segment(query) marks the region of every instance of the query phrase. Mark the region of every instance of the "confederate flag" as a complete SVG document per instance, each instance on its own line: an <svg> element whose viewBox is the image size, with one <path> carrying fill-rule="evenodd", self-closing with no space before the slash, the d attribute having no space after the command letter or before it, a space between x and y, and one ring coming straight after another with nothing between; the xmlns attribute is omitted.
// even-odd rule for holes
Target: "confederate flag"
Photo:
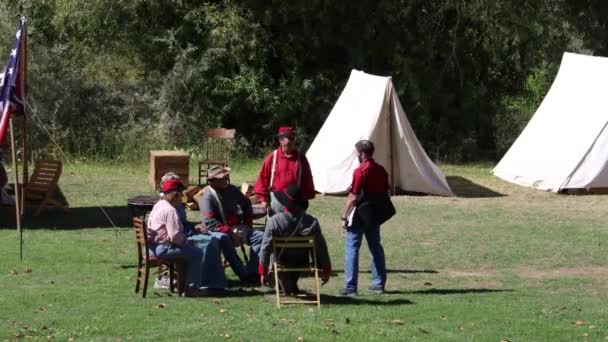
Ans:
<svg viewBox="0 0 608 342"><path fill-rule="evenodd" d="M5 144L6 133L9 121L12 115L22 115L25 113L26 95L25 89L27 44L27 35L25 18L22 18L16 34L7 65L0 77L0 147Z"/></svg>

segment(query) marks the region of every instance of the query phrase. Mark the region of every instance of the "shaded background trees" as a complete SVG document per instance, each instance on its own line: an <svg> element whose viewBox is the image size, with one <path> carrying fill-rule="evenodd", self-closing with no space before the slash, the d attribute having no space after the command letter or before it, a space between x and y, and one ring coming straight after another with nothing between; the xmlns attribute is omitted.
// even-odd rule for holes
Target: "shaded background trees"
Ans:
<svg viewBox="0 0 608 342"><path fill-rule="evenodd" d="M240 152L252 157L270 145L277 125L296 124L306 147L324 122L353 69L391 76L417 136L432 158L450 161L498 159L516 138L550 86L564 50L603 54L606 49L606 7L599 1L558 0L549 2L524 1L400 0L362 0L357 2L252 0L224 1L101 0L89 2L74 0L2 0L0 30L7 50L20 12L28 17L30 30L30 99L33 109L68 153L83 158L146 158L148 149L181 147L197 152L204 127L220 126L237 128ZM46 137L32 128L35 138L30 139L39 153L50 153Z"/></svg>

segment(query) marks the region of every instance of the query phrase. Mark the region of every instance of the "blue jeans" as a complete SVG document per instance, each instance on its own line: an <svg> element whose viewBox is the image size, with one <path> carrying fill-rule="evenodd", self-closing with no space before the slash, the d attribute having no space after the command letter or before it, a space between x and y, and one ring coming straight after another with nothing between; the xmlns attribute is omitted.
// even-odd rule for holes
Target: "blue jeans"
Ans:
<svg viewBox="0 0 608 342"><path fill-rule="evenodd" d="M203 253L202 279L201 286L212 289L223 289L227 287L227 281L225 275L223 266L221 262L221 256L219 239L210 235L204 234L196 234L188 238L189 241L193 241L196 245Z"/></svg>
<svg viewBox="0 0 608 342"><path fill-rule="evenodd" d="M380 241L380 226L371 227L353 226L348 228L346 235L345 248L345 288L351 290L357 291L359 267L359 251L364 234L370 251L371 257L371 266L372 280L371 285L385 287L387 276L384 251Z"/></svg>
<svg viewBox="0 0 608 342"><path fill-rule="evenodd" d="M259 261L258 255L260 250L263 237L263 232L258 230L251 230L247 240L247 243L251 246L249 260L247 265L244 264L233 245L230 235L219 232L212 232L211 235L219 240L220 249L225 258L229 263L234 273L238 276L240 280L246 280L250 277L257 274L257 269Z"/></svg>
<svg viewBox="0 0 608 342"><path fill-rule="evenodd" d="M179 257L185 258L185 283L188 288L199 288L201 284L202 276L203 253L200 249L194 246L187 244L183 246L179 246L168 244L150 245L155 256L160 259L170 260Z"/></svg>

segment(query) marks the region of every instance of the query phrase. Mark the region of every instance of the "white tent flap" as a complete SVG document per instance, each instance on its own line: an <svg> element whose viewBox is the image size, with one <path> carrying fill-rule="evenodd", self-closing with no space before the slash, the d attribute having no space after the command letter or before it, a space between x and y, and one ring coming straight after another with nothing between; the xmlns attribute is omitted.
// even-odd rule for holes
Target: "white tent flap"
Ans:
<svg viewBox="0 0 608 342"><path fill-rule="evenodd" d="M375 143L376 149L374 156L375 160L387 169L394 186L402 190L448 196L453 196L444 176L435 164L428 157L414 134L395 91L390 77L380 77L353 70L343 91L307 153L307 157L310 163L316 190L326 194L344 193L350 185L353 171L359 165L354 149L355 143L362 139L368 139Z"/></svg>
<svg viewBox="0 0 608 342"><path fill-rule="evenodd" d="M595 186L607 186L605 174L603 183L599 185L597 177L603 172L608 154L608 148L605 128L608 121L607 98L605 85L608 74L608 58L588 56L569 53L565 53L558 73L547 95L526 127L493 171L495 175L510 182L543 190L557 192L562 189Z"/></svg>

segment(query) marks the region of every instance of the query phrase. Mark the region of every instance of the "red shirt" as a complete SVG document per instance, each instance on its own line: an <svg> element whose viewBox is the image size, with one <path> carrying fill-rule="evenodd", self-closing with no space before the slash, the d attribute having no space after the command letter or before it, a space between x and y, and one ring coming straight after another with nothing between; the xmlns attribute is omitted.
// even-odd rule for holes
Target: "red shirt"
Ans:
<svg viewBox="0 0 608 342"><path fill-rule="evenodd" d="M388 180L388 175L385 169L381 165L376 163L373 159L367 159L361 163L359 167L353 172L353 180L349 192L358 196L362 189L366 193L380 193L385 192L389 189Z"/></svg>
<svg viewBox="0 0 608 342"><path fill-rule="evenodd" d="M281 148L278 147L274 177L272 187L272 191L279 191L283 190L290 184L298 184L298 160L301 160L301 174L300 185L303 195L306 199L313 199L315 195L314 185L310 166L306 156L298 151L288 157L282 152ZM273 160L274 150L265 158L257 180L254 186L254 192L261 202L269 202L269 190Z"/></svg>

